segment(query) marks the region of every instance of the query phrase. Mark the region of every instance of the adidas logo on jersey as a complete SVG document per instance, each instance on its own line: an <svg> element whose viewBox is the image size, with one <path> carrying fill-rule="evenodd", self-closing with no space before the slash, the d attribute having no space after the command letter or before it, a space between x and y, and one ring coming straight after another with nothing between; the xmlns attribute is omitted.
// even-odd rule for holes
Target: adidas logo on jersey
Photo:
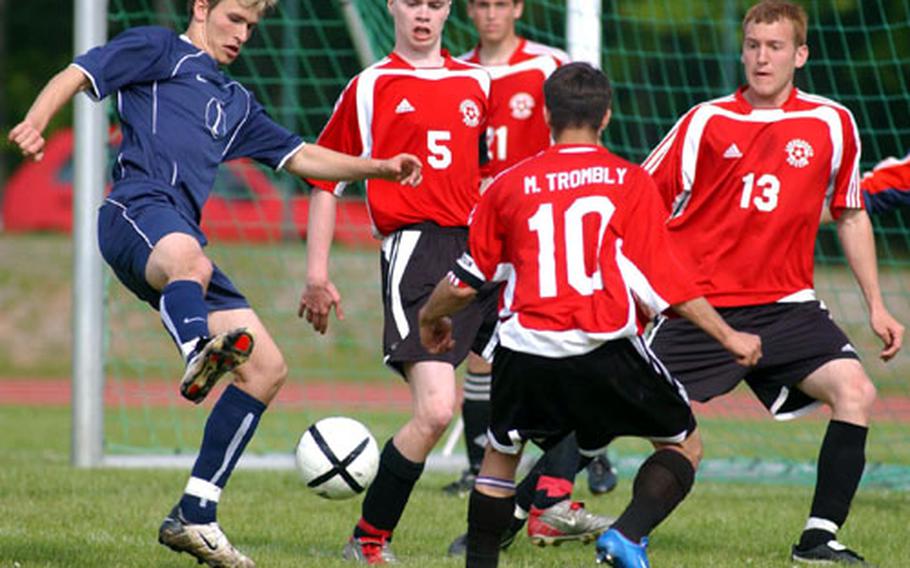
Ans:
<svg viewBox="0 0 910 568"><path fill-rule="evenodd" d="M405 98L403 98L396 107L395 112L397 114L402 114L412 112L416 110L409 101Z"/></svg>
<svg viewBox="0 0 910 568"><path fill-rule="evenodd" d="M736 144L732 143L723 154L723 158L730 159L741 158L743 155Z"/></svg>

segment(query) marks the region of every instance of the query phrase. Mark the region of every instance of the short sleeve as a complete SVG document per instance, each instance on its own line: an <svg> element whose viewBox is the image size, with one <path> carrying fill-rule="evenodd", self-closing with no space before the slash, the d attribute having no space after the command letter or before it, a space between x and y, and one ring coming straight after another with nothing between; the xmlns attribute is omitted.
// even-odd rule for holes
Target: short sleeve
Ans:
<svg viewBox="0 0 910 568"><path fill-rule="evenodd" d="M357 93L358 77L355 77L347 86L337 101L332 114L328 122L318 138L317 144L335 151L355 156L361 156L364 151L358 118L357 101ZM343 191L346 183L342 182L307 179L309 183L319 189L339 194Z"/></svg>
<svg viewBox="0 0 910 568"><path fill-rule="evenodd" d="M480 199L469 219L469 251L479 273L485 281L495 280L497 269L502 260L504 243L503 239L504 235L500 229L501 225L502 207L497 205L497 198L502 186L500 177L490 187Z"/></svg>
<svg viewBox="0 0 910 568"><path fill-rule="evenodd" d="M860 168L861 146L857 127L852 113L845 108L839 108L838 113L842 126L842 149L841 162L833 183L833 194L830 199L829 206L830 213L834 219L838 219L846 209L860 209L864 208L860 183Z"/></svg>
<svg viewBox="0 0 910 568"><path fill-rule="evenodd" d="M674 203L678 196L687 189L683 181L682 152L688 127L694 113L694 109L679 120L670 131L652 151L642 164L642 166L656 184L661 199L668 210L672 210Z"/></svg>
<svg viewBox="0 0 910 568"><path fill-rule="evenodd" d="M303 139L277 123L270 117L260 103L250 93L250 113L246 120L239 128L238 134L225 156L225 161L243 157L251 158L276 170L281 169L289 158L304 144Z"/></svg>
<svg viewBox="0 0 910 568"><path fill-rule="evenodd" d="M624 208L619 223L623 254L644 275L647 285L633 286L633 290L640 301L644 302L655 312L663 311L667 306L695 298L698 294L692 273L674 252L674 245L666 226L667 211L661 202L654 182L645 171L637 169L628 194L628 206Z"/></svg>
<svg viewBox="0 0 910 568"><path fill-rule="evenodd" d="M138 27L126 30L105 44L94 48L75 58L73 65L86 74L92 84L91 96L98 101L127 85L144 82L149 82L168 78L172 71L176 42L181 41L173 32L164 28L152 27Z"/></svg>

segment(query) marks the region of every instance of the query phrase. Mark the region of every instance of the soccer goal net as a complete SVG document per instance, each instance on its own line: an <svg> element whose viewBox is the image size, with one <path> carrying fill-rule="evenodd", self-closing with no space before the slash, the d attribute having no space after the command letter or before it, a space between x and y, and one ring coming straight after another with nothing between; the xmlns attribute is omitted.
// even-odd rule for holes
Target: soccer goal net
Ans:
<svg viewBox="0 0 910 568"><path fill-rule="evenodd" d="M355 189L341 203L331 274L343 297L346 320L332 321L327 335L316 335L296 313L305 278L305 229L308 189L285 174L274 175L243 162L223 167L202 224L212 239L208 253L247 296L282 349L290 369L289 381L261 424L246 461L289 467L294 446L308 424L323 416L341 414L358 417L372 428L380 442L402 425L409 407L406 386L381 364L381 313L378 246L371 238L363 201ZM614 114L604 142L617 153L639 163L685 110L697 102L732 92L742 79L740 62L741 18L749 2L736 0L656 0L604 2L600 25L602 65L614 84ZM392 46L392 25L383 0L301 0L283 2L264 20L229 74L251 88L276 119L312 141L318 135L344 85L370 58L384 55ZM910 0L868 0L861 2L804 1L810 18L810 62L797 78L799 86L843 103L855 113L862 137L864 170L887 156L902 156L910 150L910 57L905 40L910 36ZM108 273L105 289L103 464L121 465L189 462L197 448L210 400L198 408L178 397L181 360L153 311L126 292ZM910 489L910 357L905 352L887 365L878 360L879 343L869 329L864 301L844 261L832 227L823 228L816 247L818 293L855 343L879 390L864 483ZM794 422L774 423L747 391L738 390L697 410L706 447L705 477L799 483L814 480L814 462L827 417L822 411ZM910 320L910 210L890 212L874 218L883 292L891 311L906 325ZM160 24L183 30L187 20L184 0L110 0L108 18L110 37L129 26ZM519 33L531 39L568 50L567 27L574 4L565 0L526 0ZM475 41L463 0L454 0L444 45L455 54L468 50ZM644 443L621 440L609 450L622 469L629 471L648 452Z"/></svg>

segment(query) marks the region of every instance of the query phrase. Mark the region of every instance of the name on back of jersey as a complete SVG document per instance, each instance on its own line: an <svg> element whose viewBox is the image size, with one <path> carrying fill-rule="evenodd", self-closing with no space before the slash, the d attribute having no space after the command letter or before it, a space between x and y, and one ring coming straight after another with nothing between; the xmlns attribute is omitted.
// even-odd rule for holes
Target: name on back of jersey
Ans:
<svg viewBox="0 0 910 568"><path fill-rule="evenodd" d="M629 168L621 167L617 168L596 166L565 171L551 172L544 174L543 180L537 179L542 176L531 175L524 177L524 191L525 195L541 193L544 187L550 192L569 190L594 184L611 185L622 185Z"/></svg>

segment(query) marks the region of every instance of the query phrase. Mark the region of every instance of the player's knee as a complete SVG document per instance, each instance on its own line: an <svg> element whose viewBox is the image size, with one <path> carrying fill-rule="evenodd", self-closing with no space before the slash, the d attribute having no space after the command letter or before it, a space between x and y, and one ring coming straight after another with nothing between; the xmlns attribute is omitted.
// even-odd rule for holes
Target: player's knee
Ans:
<svg viewBox="0 0 910 568"><path fill-rule="evenodd" d="M838 382L833 394L834 406L846 409L855 409L866 414L870 411L877 397L877 392L875 386L864 373L856 373L850 375L843 380Z"/></svg>
<svg viewBox="0 0 910 568"><path fill-rule="evenodd" d="M444 434L450 423L454 414L453 408L449 405L441 403L430 405L418 418L418 424L423 434L429 439L438 440Z"/></svg>

